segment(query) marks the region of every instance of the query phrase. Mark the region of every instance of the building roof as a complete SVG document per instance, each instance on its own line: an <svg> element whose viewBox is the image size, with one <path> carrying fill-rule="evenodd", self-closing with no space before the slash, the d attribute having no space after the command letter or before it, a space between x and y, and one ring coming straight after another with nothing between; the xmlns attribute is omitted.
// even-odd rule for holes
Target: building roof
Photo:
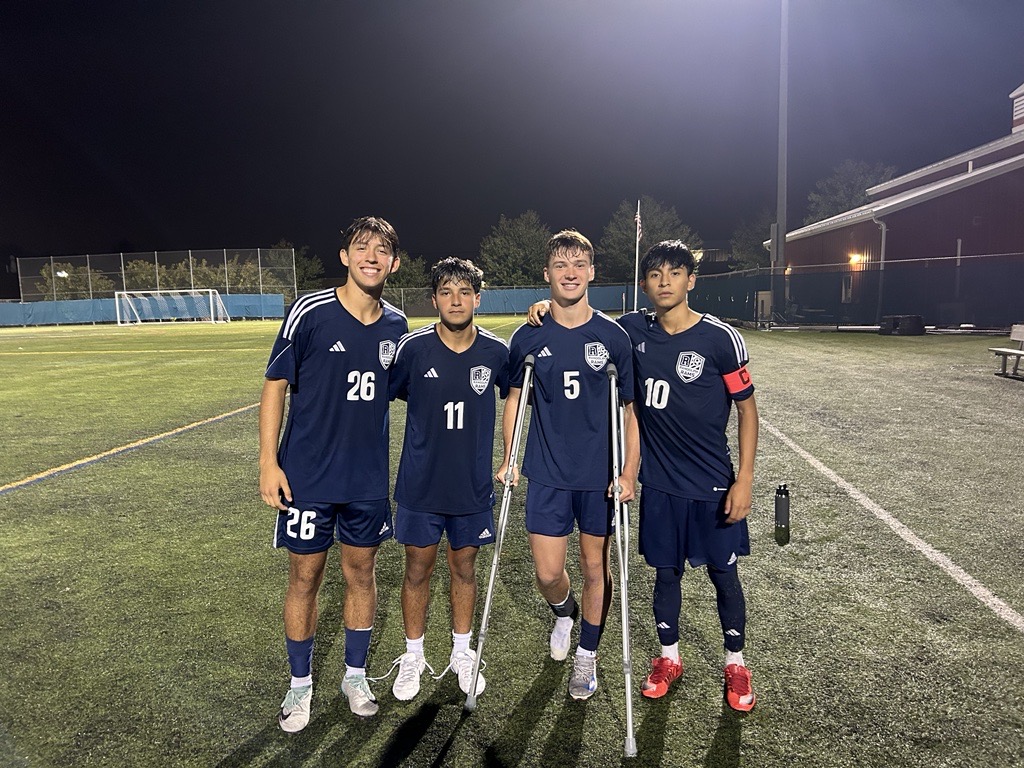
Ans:
<svg viewBox="0 0 1024 768"><path fill-rule="evenodd" d="M1023 84L1015 90L1009 94L1009 98L1014 99L1019 97L1024 96L1024 84Z"/></svg>
<svg viewBox="0 0 1024 768"><path fill-rule="evenodd" d="M872 220L953 192L1024 167L1024 153L986 166L868 203L860 207L787 233L786 243L841 228L851 224ZM1024 133L1013 137L1024 142Z"/></svg>
<svg viewBox="0 0 1024 768"><path fill-rule="evenodd" d="M1024 153L1024 133L1017 132L1007 135L993 141L913 171L868 189L867 194L872 197L914 181L925 178L937 172L972 162L995 152L1020 145L1019 149ZM1017 90L1024 94L1024 84Z"/></svg>

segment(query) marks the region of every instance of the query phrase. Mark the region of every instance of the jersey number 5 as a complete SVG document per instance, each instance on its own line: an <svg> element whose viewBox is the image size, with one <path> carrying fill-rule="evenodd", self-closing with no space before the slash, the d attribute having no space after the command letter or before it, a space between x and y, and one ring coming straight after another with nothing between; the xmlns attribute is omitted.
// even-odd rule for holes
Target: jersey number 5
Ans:
<svg viewBox="0 0 1024 768"><path fill-rule="evenodd" d="M580 394L580 383L578 379L580 371L564 371L563 376L564 394L567 399L577 399Z"/></svg>
<svg viewBox="0 0 1024 768"><path fill-rule="evenodd" d="M353 370L348 373L347 381L352 385L347 394L347 399L351 401L373 401L375 392L375 375L373 371L365 372L361 372Z"/></svg>

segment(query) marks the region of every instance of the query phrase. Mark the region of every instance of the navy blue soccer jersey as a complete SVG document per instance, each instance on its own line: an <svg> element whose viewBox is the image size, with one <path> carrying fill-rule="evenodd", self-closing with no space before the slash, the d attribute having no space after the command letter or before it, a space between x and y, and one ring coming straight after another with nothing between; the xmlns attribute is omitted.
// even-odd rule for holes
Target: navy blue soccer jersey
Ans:
<svg viewBox="0 0 1024 768"><path fill-rule="evenodd" d="M748 358L744 340L737 330L713 316L705 314L693 327L676 334L668 334L661 328L654 313L641 311L626 314L618 320L632 341L636 380L634 407L638 416L641 440L640 479L643 485L673 495L691 499L715 501L721 498L735 479L726 432L732 401L748 399L755 390L746 369Z"/></svg>
<svg viewBox="0 0 1024 768"><path fill-rule="evenodd" d="M503 399L508 393L508 349L506 343L494 334L478 327L472 346L460 353L453 352L438 336L435 323L407 335L400 341L391 372L390 396L408 402L404 441L395 490L395 499L400 505L413 511L455 515L469 515L489 510L493 504L492 466L496 409L495 388Z"/></svg>
<svg viewBox="0 0 1024 768"><path fill-rule="evenodd" d="M572 329L560 325L548 313L539 327L523 325L510 338L511 387L522 387L525 356L533 353L535 362L531 419L522 471L531 481L562 490L604 491L611 481L609 382L606 365L610 359L618 370L620 399L625 403L633 399L633 367L629 337L617 323L596 310L587 323Z"/></svg>
<svg viewBox="0 0 1024 768"><path fill-rule="evenodd" d="M342 503L387 498L389 486L388 374L399 339L409 330L405 314L383 301L381 318L367 326L348 313L332 289L305 295L291 305L276 340L265 375L271 379L286 379L290 386L290 401L287 422L277 456L295 497L307 501Z"/></svg>

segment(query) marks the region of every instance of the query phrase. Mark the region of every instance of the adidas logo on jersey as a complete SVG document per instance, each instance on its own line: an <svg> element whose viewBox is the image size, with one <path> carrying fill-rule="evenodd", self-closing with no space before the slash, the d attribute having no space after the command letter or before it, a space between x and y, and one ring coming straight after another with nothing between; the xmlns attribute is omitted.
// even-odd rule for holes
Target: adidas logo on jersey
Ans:
<svg viewBox="0 0 1024 768"><path fill-rule="evenodd" d="M440 377L439 376L435 369L432 367L424 374L423 378L432 378L436 379Z"/></svg>
<svg viewBox="0 0 1024 768"><path fill-rule="evenodd" d="M548 357L552 356L552 353L546 345L537 355L537 357Z"/></svg>
<svg viewBox="0 0 1024 768"><path fill-rule="evenodd" d="M488 538L492 535L488 528L486 528L478 535L478 539L484 539Z"/></svg>
<svg viewBox="0 0 1024 768"><path fill-rule="evenodd" d="M385 521L382 527L378 533L379 536L384 534L391 529L389 525L388 522Z"/></svg>
<svg viewBox="0 0 1024 768"><path fill-rule="evenodd" d="M639 345L636 346L636 351L640 353L645 353L646 349L646 341L642 341Z"/></svg>
<svg viewBox="0 0 1024 768"><path fill-rule="evenodd" d="M332 345L329 349L330 352L345 352L346 350L341 341L339 340Z"/></svg>

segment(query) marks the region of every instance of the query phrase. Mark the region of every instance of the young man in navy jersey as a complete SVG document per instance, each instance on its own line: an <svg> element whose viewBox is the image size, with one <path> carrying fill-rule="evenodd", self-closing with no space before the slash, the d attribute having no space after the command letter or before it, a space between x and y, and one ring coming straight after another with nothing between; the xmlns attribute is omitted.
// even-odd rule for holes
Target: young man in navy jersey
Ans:
<svg viewBox="0 0 1024 768"><path fill-rule="evenodd" d="M522 471L529 479L526 503L526 524L535 565L537 586L556 617L549 643L551 657L560 661L568 655L572 627L579 610L565 567L569 533L579 527L582 618L578 645L568 692L574 699L587 699L597 690L596 653L612 597L609 554L613 520L610 475L610 431L608 361L616 364L620 398L624 404L625 459L621 477L614 479L621 487L621 501L629 501L634 495L639 455L637 427L633 412L633 366L629 339L620 326L588 305L588 285L594 277L593 248L588 239L574 230L565 230L550 238L544 276L551 289L550 311L539 327L523 325L510 338L511 387L503 417L505 460L496 477L503 479L507 467L527 354L535 357L531 419Z"/></svg>
<svg viewBox="0 0 1024 768"><path fill-rule="evenodd" d="M508 346L498 336L473 324L475 309L479 306L483 272L466 260L450 257L435 264L431 271L432 299L440 320L407 335L399 343L390 378L390 396L408 401L405 434L396 485L396 539L405 546L406 560L401 599L407 651L398 658L399 671L392 690L399 700L412 700L420 689L420 677L425 667L424 640L431 579L442 534L447 534L452 640L449 668L456 673L462 691L469 694L476 653L469 648L477 589L475 564L479 546L494 542L492 461L496 410L495 388L503 399L508 393ZM486 681L479 675L475 694L482 693Z"/></svg>
<svg viewBox="0 0 1024 768"><path fill-rule="evenodd" d="M754 463L758 434L758 415L744 340L737 330L712 316L691 310L687 298L695 283L695 259L684 243L677 240L658 243L648 251L641 262L642 288L654 306L654 311L631 312L618 320L632 341L637 390L635 401L641 436L640 552L656 571L653 612L662 649L641 689L646 698L660 698L683 672L678 650L682 574L687 560L692 568L704 565L715 589L725 648L724 670L726 699L731 708L748 712L755 704L750 675L743 658L746 618L745 601L737 570L737 557L750 554L746 519L751 509ZM739 468L735 474L725 431L733 403L737 408Z"/></svg>
<svg viewBox="0 0 1024 768"><path fill-rule="evenodd" d="M341 288L320 291L298 298L289 309L270 356L260 406L260 491L264 502L278 510L274 546L289 550L289 578L284 607L286 645L291 671L291 686L281 706L278 722L284 732L299 732L309 721L312 692L311 666L317 615L317 596L331 545L338 539L346 588L344 607L346 672L341 687L353 714L373 716L379 707L366 681L365 668L377 600L374 569L378 545L393 535L389 495L388 372L400 337L409 330L405 315L380 299L387 277L399 267L397 234L388 222L375 216L356 219L344 233L340 259L349 272ZM287 392L291 403L283 437L278 445Z"/></svg>

